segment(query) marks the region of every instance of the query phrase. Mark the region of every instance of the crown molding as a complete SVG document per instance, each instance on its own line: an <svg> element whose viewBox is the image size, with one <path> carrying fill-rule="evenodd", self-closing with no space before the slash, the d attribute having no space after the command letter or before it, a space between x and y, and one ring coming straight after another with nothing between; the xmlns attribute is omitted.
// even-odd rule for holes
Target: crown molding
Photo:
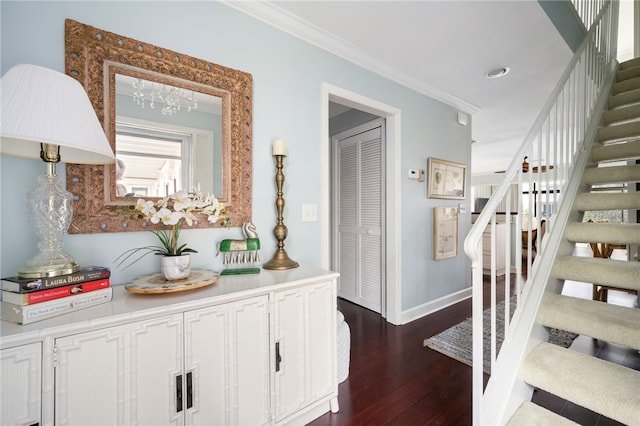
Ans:
<svg viewBox="0 0 640 426"><path fill-rule="evenodd" d="M442 102L469 114L473 114L481 108L414 78L380 61L353 45L267 1L222 0L221 3L278 29L315 46L408 88Z"/></svg>

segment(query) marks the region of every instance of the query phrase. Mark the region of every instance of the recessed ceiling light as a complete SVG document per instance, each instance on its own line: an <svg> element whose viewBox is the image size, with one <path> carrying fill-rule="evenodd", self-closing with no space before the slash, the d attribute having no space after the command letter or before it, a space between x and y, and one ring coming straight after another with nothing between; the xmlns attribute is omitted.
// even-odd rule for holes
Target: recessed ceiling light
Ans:
<svg viewBox="0 0 640 426"><path fill-rule="evenodd" d="M498 78L502 77L507 74L510 70L510 68L506 67L500 67L502 68L497 68L492 70L487 73L487 77L490 78Z"/></svg>

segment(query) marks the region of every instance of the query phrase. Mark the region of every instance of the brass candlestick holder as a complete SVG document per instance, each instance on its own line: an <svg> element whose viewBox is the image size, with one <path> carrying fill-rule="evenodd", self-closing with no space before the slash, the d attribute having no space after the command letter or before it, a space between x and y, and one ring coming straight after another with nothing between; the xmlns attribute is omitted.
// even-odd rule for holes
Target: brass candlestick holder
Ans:
<svg viewBox="0 0 640 426"><path fill-rule="evenodd" d="M288 231L283 219L283 211L285 204L283 193L284 175L282 171L283 167L283 159L286 155L275 155L277 172L275 178L277 189L276 210L277 208L277 224L272 232L278 242L276 251L273 257L270 261L263 265L263 268L274 270L283 270L296 268L300 265L289 258L287 253L284 248L284 240L286 239Z"/></svg>

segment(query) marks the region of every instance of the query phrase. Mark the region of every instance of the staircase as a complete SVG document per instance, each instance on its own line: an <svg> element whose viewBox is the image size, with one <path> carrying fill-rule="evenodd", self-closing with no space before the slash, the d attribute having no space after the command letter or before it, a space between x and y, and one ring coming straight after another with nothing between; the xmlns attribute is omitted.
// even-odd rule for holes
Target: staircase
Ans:
<svg viewBox="0 0 640 426"><path fill-rule="evenodd" d="M634 192L635 184L640 182L640 164L633 160L640 160L640 57L620 65L597 136L598 143L591 149L591 163L584 171L582 179L584 191L577 195L573 204L576 221L567 224L563 238L569 243L606 243L616 245L640 245L640 223L615 224L582 222L582 216L586 211L640 209L640 192ZM525 359L522 370L522 379L528 384L627 425L640 425L640 372L602 359L543 342L534 347ZM640 307L628 308L597 301L581 299L557 294L545 294L538 312L537 323L545 327L560 329L640 351ZM561 255L556 257L551 276L551 280L588 282L605 286L640 291L640 259L623 261L606 258L566 256ZM513 425L552 424L575 424L571 421L526 400L507 423ZM628 183L631 190L627 193L608 193L595 190L605 184ZM600 167L621 159L635 164Z"/></svg>

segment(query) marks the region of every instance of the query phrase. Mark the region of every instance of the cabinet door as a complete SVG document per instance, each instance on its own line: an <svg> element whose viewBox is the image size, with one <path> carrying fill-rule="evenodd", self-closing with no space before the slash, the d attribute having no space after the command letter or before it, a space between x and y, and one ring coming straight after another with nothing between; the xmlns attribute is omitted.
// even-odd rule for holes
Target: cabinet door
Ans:
<svg viewBox="0 0 640 426"><path fill-rule="evenodd" d="M26 425L39 424L41 415L41 364L42 354L41 343L33 343L0 351L0 393L2 397L0 401L0 425Z"/></svg>
<svg viewBox="0 0 640 426"><path fill-rule="evenodd" d="M182 384L183 350L182 315L174 315L55 339L57 359L55 371L55 409L56 425L74 424L89 425L123 425L127 424L182 425L184 421L183 408L177 400L177 387Z"/></svg>
<svg viewBox="0 0 640 426"><path fill-rule="evenodd" d="M186 407L186 424L213 425L257 425L269 423L270 402L269 395L269 333L268 296L263 296L185 313L185 372L192 382L192 400Z"/></svg>
<svg viewBox="0 0 640 426"><path fill-rule="evenodd" d="M275 293L274 298L274 337L277 350L276 357L281 359L275 371L275 399L276 421L281 421L290 415L295 414L333 392L336 388L336 357L335 334L336 302L335 288L331 282L326 282Z"/></svg>

